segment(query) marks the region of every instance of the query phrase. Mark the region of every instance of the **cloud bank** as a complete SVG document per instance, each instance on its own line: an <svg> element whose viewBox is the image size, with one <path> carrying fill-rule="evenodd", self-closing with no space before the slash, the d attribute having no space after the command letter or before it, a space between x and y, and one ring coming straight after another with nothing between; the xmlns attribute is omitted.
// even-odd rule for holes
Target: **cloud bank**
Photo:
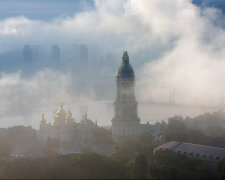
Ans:
<svg viewBox="0 0 225 180"><path fill-rule="evenodd" d="M143 100L149 96L159 101L168 101L169 94L172 90L176 92L176 102L183 104L191 104L196 103L210 105L216 105L224 96L225 88L224 84L225 78L225 73L224 69L225 65L225 41L224 16L221 11L213 8L199 8L193 4L190 0L175 0L171 1L165 0L144 0L140 1L136 0L95 0L95 10L85 11L77 14L72 17L59 17L50 22L46 22L38 20L32 20L22 16L10 18L0 21L0 54L22 46L25 44L40 44L46 47L56 43L64 45L73 44L76 39L80 39L87 43L97 43L101 53L114 52L119 58L124 50L128 50L130 56L130 60L136 70L137 84L137 95L139 100ZM35 104L50 106L60 99L65 99L70 102L77 98L76 91L70 92L70 83L71 79L70 75L47 70L42 70L31 79L23 79L18 73L14 74L3 74L0 79L0 95L3 100L0 103L1 108L0 116L6 116L19 107L29 105L29 108L36 109ZM103 124L110 124L109 118L106 120L102 120ZM96 110L95 115L102 114ZM21 114L26 113L23 110Z"/></svg>

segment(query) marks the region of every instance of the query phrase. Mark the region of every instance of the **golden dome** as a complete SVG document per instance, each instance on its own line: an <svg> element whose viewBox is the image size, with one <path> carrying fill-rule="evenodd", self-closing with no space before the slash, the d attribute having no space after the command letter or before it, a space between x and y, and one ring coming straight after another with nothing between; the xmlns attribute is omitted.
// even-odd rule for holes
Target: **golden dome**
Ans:
<svg viewBox="0 0 225 180"><path fill-rule="evenodd" d="M82 119L80 121L81 124L90 124L94 125L94 123L90 120L87 118L87 113L84 113L86 114L82 115Z"/></svg>
<svg viewBox="0 0 225 180"><path fill-rule="evenodd" d="M87 122L87 114L86 112L83 116L82 114L82 118L80 122L81 123L86 124Z"/></svg>
<svg viewBox="0 0 225 180"><path fill-rule="evenodd" d="M66 115L66 113L63 109L63 102L60 102L60 109L56 112L56 116L61 116L65 117Z"/></svg>
<svg viewBox="0 0 225 180"><path fill-rule="evenodd" d="M72 116L72 112L70 111L68 111L68 115L65 121L68 122L74 122L74 120Z"/></svg>

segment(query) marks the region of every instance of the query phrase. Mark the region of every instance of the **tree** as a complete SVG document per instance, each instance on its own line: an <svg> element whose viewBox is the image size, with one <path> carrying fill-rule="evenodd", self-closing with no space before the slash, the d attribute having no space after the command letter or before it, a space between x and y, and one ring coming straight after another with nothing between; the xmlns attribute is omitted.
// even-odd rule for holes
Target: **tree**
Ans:
<svg viewBox="0 0 225 180"><path fill-rule="evenodd" d="M224 161L220 161L218 164L218 172L219 176L221 179L225 179L225 161L223 160Z"/></svg>
<svg viewBox="0 0 225 180"><path fill-rule="evenodd" d="M49 156L53 156L58 155L59 144L59 140L50 138L49 136L48 138L45 145L43 150L45 155Z"/></svg>
<svg viewBox="0 0 225 180"><path fill-rule="evenodd" d="M103 128L97 128L93 131L93 135L87 142L92 145L101 144L108 145L112 145L113 143L111 131L107 130Z"/></svg>
<svg viewBox="0 0 225 180"><path fill-rule="evenodd" d="M143 147L142 145L138 140L134 139L125 139L127 140L117 141L115 145L116 153L120 155L123 155L129 158L130 159L134 158L137 155L135 154L142 153L143 151Z"/></svg>
<svg viewBox="0 0 225 180"><path fill-rule="evenodd" d="M1 139L0 142L1 146L0 147L0 157L4 157L9 156L12 150L11 145L10 147L9 143L4 140Z"/></svg>
<svg viewBox="0 0 225 180"><path fill-rule="evenodd" d="M147 145L150 144L152 144L154 141L154 137L152 131L147 131L143 133L138 137L139 142L140 142Z"/></svg>
<svg viewBox="0 0 225 180"><path fill-rule="evenodd" d="M153 162L149 165L149 173L153 179L191 179L195 178L200 179L213 179L211 172L208 166L207 166L200 160L192 158L189 157L169 150L160 150L155 153L155 158Z"/></svg>
<svg viewBox="0 0 225 180"><path fill-rule="evenodd" d="M135 159L133 164L132 173L132 178L146 178L148 170L148 164L146 159L144 155L142 154L138 154Z"/></svg>

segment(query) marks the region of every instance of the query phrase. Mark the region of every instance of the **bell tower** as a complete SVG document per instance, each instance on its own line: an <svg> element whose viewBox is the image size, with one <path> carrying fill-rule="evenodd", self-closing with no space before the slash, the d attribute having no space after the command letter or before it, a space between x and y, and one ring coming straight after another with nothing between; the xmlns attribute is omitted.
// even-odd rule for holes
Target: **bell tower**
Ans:
<svg viewBox="0 0 225 180"><path fill-rule="evenodd" d="M138 118L137 111L137 102L135 98L134 90L135 82L135 77L133 69L129 62L129 57L127 52L125 51L122 58L122 62L117 72L116 77L117 89L116 100L114 104L114 117L112 120L112 131L113 137L118 138L134 137L134 136L138 135L138 128L140 123L140 119Z"/></svg>

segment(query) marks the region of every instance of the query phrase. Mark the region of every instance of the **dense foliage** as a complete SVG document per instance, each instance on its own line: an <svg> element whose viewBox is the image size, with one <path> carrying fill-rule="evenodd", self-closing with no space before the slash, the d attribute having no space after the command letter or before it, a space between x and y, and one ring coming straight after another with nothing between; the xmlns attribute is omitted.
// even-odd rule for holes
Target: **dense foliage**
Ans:
<svg viewBox="0 0 225 180"><path fill-rule="evenodd" d="M225 147L225 126L224 128L225 120L225 114L222 112L215 112L213 113L208 113L192 118L186 117L185 119L179 116L177 116L168 119L168 123L163 125L165 126L164 127L165 141L171 141L171 140L188 142L219 147Z"/></svg>
<svg viewBox="0 0 225 180"><path fill-rule="evenodd" d="M1 143L0 150L0 157L1 157L9 156L15 149L20 149L18 148L23 147L24 150L25 148L24 154L27 154L35 152L37 149L38 151L37 145L38 145L36 141L36 131L30 127L18 126L16 126L11 128L5 129L0 129L0 145Z"/></svg>
<svg viewBox="0 0 225 180"><path fill-rule="evenodd" d="M190 158L186 156L170 151L158 151L155 156L154 162L150 163L149 171L149 175L154 178L157 179L204 179L213 178L212 172L210 168L205 164L201 161L196 159Z"/></svg>
<svg viewBox="0 0 225 180"><path fill-rule="evenodd" d="M30 158L24 158L9 160L1 160L0 167L0 179L9 178L19 179L30 178L36 178L34 179L44 178L58 179L77 178L121 178L125 177L124 170L123 166L118 162L109 157L103 156L97 154L89 153L85 153L83 154L59 157L61 156L46 158L38 158L34 159Z"/></svg>
<svg viewBox="0 0 225 180"><path fill-rule="evenodd" d="M0 179L7 178L39 178L56 179L79 178L100 178L104 179L109 178L154 179L204 179L208 178L221 179L225 179L225 162L221 160L218 164L210 165L205 162L170 151L158 151L154 153L154 148L165 142L172 141L181 141L216 146L225 148L225 131L224 127L225 121L225 114L220 111L215 113L208 113L192 118L184 118L177 116L168 119L168 122L162 122L152 126L152 131L147 131L137 138L125 139L114 141L111 137L111 132L102 128L97 129L91 138L85 141L86 147L97 146L102 147L106 146L108 147L113 146L115 150L113 154L101 155L91 152L91 148L87 148L83 153L71 155L61 156L57 152L58 148L70 146L67 144L63 144L56 139L49 138L44 143L40 143L36 136L36 131L29 127L20 126L7 129L0 129ZM14 152L20 151L22 146L25 151L24 157L13 157L9 155ZM159 142L158 137L153 137L155 126L160 127L162 137ZM36 154L41 152L46 156L28 156Z"/></svg>

